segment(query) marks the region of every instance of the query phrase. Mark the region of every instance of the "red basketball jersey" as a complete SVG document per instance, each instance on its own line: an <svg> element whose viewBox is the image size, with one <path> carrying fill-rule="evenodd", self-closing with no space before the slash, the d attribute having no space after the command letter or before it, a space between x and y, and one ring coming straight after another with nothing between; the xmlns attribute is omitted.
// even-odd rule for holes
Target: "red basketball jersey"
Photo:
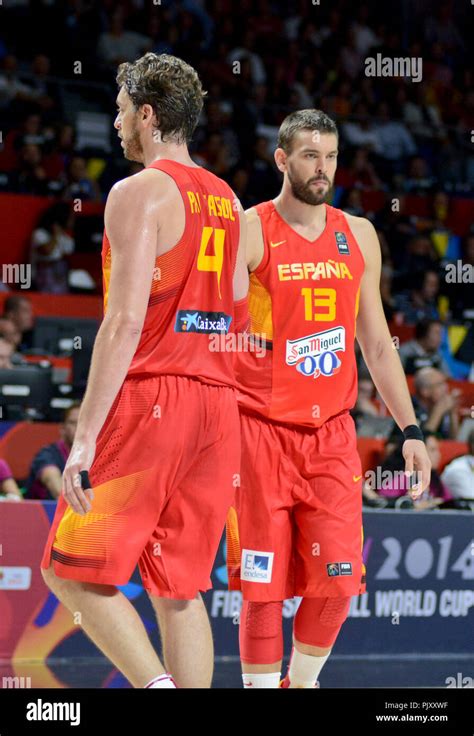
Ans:
<svg viewBox="0 0 474 736"><path fill-rule="evenodd" d="M156 258L147 311L139 344L128 371L128 376L146 377L151 375L170 374L194 377L206 383L235 386L231 351L212 349L211 341L213 336L227 334L234 316L233 277L240 236L239 213L234 209L235 195L225 182L201 167L192 167L170 160L154 161L149 167L163 171L173 179L180 191L185 208L185 227L181 239L172 249ZM107 235L104 230L102 253L104 299L104 314L107 308L107 298L113 257Z"/></svg>
<svg viewBox="0 0 474 736"><path fill-rule="evenodd" d="M332 416L353 407L357 392L357 376L354 351L355 327L358 306L360 283L364 268L364 259L343 212L326 204L327 221L323 232L313 243L298 234L279 214L271 200L256 206L262 224L264 251L263 260L251 275L249 293L250 331L249 350L236 354L236 373L239 384L239 402L242 410L281 422L313 427L319 426Z"/></svg>

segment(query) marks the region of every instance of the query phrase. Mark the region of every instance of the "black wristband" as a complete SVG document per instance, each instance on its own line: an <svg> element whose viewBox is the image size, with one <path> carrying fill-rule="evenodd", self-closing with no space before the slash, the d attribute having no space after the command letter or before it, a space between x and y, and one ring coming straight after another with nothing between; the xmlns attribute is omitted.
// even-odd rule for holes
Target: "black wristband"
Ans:
<svg viewBox="0 0 474 736"><path fill-rule="evenodd" d="M413 439L423 441L424 443L424 437L422 432L418 425L408 425L403 431L404 439L407 440Z"/></svg>

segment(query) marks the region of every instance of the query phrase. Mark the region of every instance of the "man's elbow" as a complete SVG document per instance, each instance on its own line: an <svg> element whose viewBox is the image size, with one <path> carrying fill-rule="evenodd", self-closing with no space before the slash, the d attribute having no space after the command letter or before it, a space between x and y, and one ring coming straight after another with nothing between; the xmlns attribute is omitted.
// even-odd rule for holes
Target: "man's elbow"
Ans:
<svg viewBox="0 0 474 736"><path fill-rule="evenodd" d="M366 340L361 343L361 346L364 357L367 364L371 363L371 364L379 362L386 354L388 350L393 350L393 344L390 339L382 338L372 340Z"/></svg>
<svg viewBox="0 0 474 736"><path fill-rule="evenodd" d="M114 335L132 339L140 336L143 328L144 318L132 312L126 312L122 311L115 314L113 313L107 313L102 325L103 331L111 331Z"/></svg>

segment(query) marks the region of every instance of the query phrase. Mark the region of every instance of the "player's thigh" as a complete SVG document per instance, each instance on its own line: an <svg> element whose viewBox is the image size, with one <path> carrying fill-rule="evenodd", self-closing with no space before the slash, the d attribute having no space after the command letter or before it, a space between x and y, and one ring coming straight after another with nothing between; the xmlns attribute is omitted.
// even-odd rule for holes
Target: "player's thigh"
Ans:
<svg viewBox="0 0 474 736"><path fill-rule="evenodd" d="M140 560L140 567L145 586L151 595L188 599L195 597L197 591L211 587L210 576L224 528L227 513L234 499L236 486L239 482L240 456L240 436L237 406L234 394L231 390L209 391L203 386L201 390L203 403L209 402L207 416L214 418L202 429L200 445L184 476L167 498L154 530L147 543Z"/></svg>
<svg viewBox="0 0 474 736"><path fill-rule="evenodd" d="M333 504L319 506L316 498L314 504L305 501L297 504L294 510L295 532L295 569L297 594L304 596L356 595L362 592L361 586L365 581L365 571L362 560L363 531L362 526L362 504L360 496L360 489L354 487L354 483L346 484L324 477L312 481L323 492L326 485L333 495Z"/></svg>
<svg viewBox="0 0 474 736"><path fill-rule="evenodd" d="M242 456L241 485L237 491L236 513L240 550L239 573L241 590L247 600L279 600L286 597L292 570L291 566L293 527L291 511L294 476L291 458L287 457L282 428L243 414L241 423L242 433Z"/></svg>

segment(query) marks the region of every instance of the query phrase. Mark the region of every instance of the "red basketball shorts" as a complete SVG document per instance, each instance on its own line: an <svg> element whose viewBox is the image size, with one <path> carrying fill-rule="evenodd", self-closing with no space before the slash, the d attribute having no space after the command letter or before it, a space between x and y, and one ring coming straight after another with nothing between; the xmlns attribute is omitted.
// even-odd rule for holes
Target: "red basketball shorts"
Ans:
<svg viewBox="0 0 474 736"><path fill-rule="evenodd" d="M49 568L51 558L56 575L85 582L120 585L127 584L138 562L144 586L153 595L181 599L193 599L199 591L212 587L210 575L222 534L228 510L234 498L240 463L240 433L238 409L234 389L210 385L186 377L166 375L144 379L130 378L125 380L97 440L96 455L89 474L94 493L91 510L84 516L76 514L60 496L40 567Z"/></svg>
<svg viewBox="0 0 474 736"><path fill-rule="evenodd" d="M317 429L293 428L241 413L242 458L240 486L237 490L235 507L230 510L227 522L227 552L230 589L241 589L245 600L261 602L283 600L294 596L317 597L353 596L365 592L365 569L362 559L363 532L362 527L361 463L357 451L354 421L346 411L332 418Z"/></svg>

